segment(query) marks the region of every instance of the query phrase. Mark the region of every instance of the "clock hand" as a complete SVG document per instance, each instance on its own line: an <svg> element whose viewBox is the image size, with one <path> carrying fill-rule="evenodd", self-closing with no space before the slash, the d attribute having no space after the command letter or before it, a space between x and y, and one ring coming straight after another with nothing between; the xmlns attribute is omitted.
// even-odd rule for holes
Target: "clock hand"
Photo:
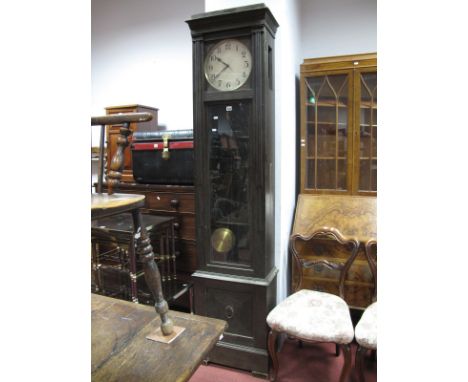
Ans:
<svg viewBox="0 0 468 382"><path fill-rule="evenodd" d="M215 78L219 77L220 74L226 70L229 66L228 65L226 66L216 75L215 75L214 79L217 79Z"/></svg>
<svg viewBox="0 0 468 382"><path fill-rule="evenodd" d="M230 68L229 64L226 63L218 57L216 56L215 55L215 59L222 63L224 65L226 66L224 67L228 67Z"/></svg>

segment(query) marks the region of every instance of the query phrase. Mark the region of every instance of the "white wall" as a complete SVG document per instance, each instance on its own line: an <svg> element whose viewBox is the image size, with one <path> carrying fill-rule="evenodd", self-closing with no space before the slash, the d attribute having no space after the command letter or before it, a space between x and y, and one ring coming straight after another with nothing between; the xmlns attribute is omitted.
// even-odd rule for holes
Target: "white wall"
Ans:
<svg viewBox="0 0 468 382"><path fill-rule="evenodd" d="M92 100L91 111L93 115L99 115L105 112L104 108L108 106L131 104L140 104L159 108L159 123L166 125L168 129L189 129L193 127L192 110L192 43L189 29L185 21L192 15L204 11L204 0L174 0L168 1L142 0L92 0Z"/></svg>
<svg viewBox="0 0 468 382"><path fill-rule="evenodd" d="M308 58L372 52L377 52L377 0L300 0L300 25L301 31L300 36L301 58Z"/></svg>
<svg viewBox="0 0 468 382"><path fill-rule="evenodd" d="M279 24L275 40L275 177L275 264L279 270L277 278L277 298L278 302L287 297L289 275L288 262L288 241L291 229L295 206L296 164L296 79L299 75L299 9L297 0L264 0L265 5L270 9ZM206 0L206 11L210 11L259 3L259 1L251 0Z"/></svg>

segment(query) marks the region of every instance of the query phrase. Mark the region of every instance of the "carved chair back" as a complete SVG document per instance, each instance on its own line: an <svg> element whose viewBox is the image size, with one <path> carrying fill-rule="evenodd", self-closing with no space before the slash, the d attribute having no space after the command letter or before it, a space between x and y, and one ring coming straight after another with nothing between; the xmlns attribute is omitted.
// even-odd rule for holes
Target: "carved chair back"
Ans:
<svg viewBox="0 0 468 382"><path fill-rule="evenodd" d="M357 255L358 251L359 243L357 239L342 235L340 231L332 227L321 227L313 232L309 235L305 236L298 234L292 235L290 239L290 251L292 252L295 265L298 270L298 278L294 286L294 293L301 289L305 274L309 269L316 270L326 268L330 270L339 271L338 278L339 284L338 293L340 297L344 299L344 286L346 276ZM307 256L300 254L304 252L299 250L300 245L307 245L308 249ZM334 249L339 249L340 254L345 253L344 257L336 255Z"/></svg>
<svg viewBox="0 0 468 382"><path fill-rule="evenodd" d="M369 264L370 268L374 281L374 291L372 300L374 303L377 299L377 242L375 239L371 239L366 243L365 248L365 252L367 260Z"/></svg>

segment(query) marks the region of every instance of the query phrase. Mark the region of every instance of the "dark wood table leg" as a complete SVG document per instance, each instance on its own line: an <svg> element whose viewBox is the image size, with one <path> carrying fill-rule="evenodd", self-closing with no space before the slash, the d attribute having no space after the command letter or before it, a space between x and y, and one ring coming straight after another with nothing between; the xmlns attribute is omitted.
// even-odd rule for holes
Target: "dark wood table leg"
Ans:
<svg viewBox="0 0 468 382"><path fill-rule="evenodd" d="M189 305L190 313L193 314L194 314L194 294L193 290L194 286L192 284L189 289Z"/></svg>
<svg viewBox="0 0 468 382"><path fill-rule="evenodd" d="M137 274L136 257L134 241L135 240L134 238L130 241L130 245L128 249L129 266L130 274L130 278L131 294L132 302L139 303L138 299L137 278Z"/></svg>
<svg viewBox="0 0 468 382"><path fill-rule="evenodd" d="M144 265L144 273L146 282L155 300L155 308L161 319L161 330L164 335L172 334L173 330L173 323L168 314L168 305L163 295L160 272L154 259L154 255L150 240L145 227L142 224L140 210L132 211L135 233L140 235L137 240L137 253Z"/></svg>

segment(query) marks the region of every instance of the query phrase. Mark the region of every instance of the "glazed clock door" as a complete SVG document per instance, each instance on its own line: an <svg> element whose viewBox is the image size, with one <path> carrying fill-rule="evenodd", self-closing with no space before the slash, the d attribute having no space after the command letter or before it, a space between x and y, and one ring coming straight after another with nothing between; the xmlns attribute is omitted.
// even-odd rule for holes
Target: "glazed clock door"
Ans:
<svg viewBox="0 0 468 382"><path fill-rule="evenodd" d="M352 74L348 71L341 72L327 72L315 74L304 79L303 89L305 102L302 106L304 123L302 136L306 138L301 141L302 151L302 161L305 165L302 175L304 178L303 183L306 189L316 192L339 193L348 193L351 189L351 178L349 174L352 167L352 130L349 126L352 122Z"/></svg>
<svg viewBox="0 0 468 382"><path fill-rule="evenodd" d="M227 103L219 103L207 105L206 110L206 126L208 130L209 184L210 206L210 248L209 263L232 265L249 268L252 264L250 244L251 240L249 216L252 207L249 203L249 143L249 127L251 123L251 103L243 101L231 101Z"/></svg>

